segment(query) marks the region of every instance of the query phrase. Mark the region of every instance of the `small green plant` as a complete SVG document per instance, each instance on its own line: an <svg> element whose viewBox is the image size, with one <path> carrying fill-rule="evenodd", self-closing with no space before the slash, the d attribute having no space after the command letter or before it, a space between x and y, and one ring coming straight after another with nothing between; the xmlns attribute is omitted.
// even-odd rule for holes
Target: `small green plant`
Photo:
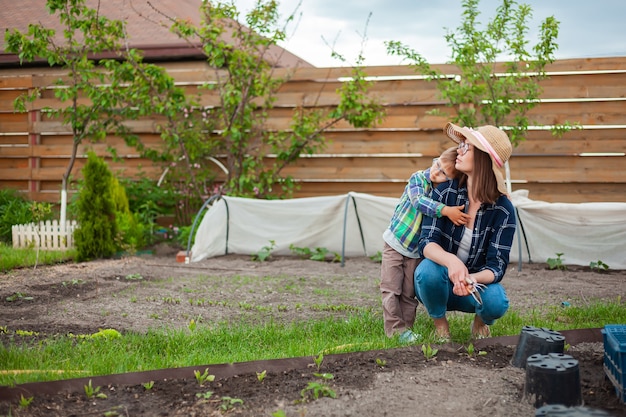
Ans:
<svg viewBox="0 0 626 417"><path fill-rule="evenodd" d="M369 256L369 260L370 258L373 262L380 263L382 262L382 252L380 251L379 250L376 254Z"/></svg>
<svg viewBox="0 0 626 417"><path fill-rule="evenodd" d="M28 301L32 301L34 298L30 296L25 295L20 292L16 292L10 296L6 297L7 302L19 301L17 300Z"/></svg>
<svg viewBox="0 0 626 417"><path fill-rule="evenodd" d="M323 352L322 354L321 352L318 356L313 358L315 364L318 371L319 371L323 362L324 358Z"/></svg>
<svg viewBox="0 0 626 417"><path fill-rule="evenodd" d="M215 377L214 375L210 375L208 372L208 368L206 368L204 372L201 375L200 371L196 370L194 371L194 375L196 379L201 386L206 382L210 382L214 381Z"/></svg>
<svg viewBox="0 0 626 417"><path fill-rule="evenodd" d="M434 348L432 348L430 344L426 344L422 345L421 349L426 359L426 360L430 360L434 358L438 352L438 349Z"/></svg>
<svg viewBox="0 0 626 417"><path fill-rule="evenodd" d="M257 380L262 383L266 376L266 370L261 371L263 372L256 372Z"/></svg>
<svg viewBox="0 0 626 417"><path fill-rule="evenodd" d="M286 413L282 410L277 410L277 411L272 413L271 416L274 417L287 417Z"/></svg>
<svg viewBox="0 0 626 417"><path fill-rule="evenodd" d="M550 270L558 269L559 270L566 270L567 268L565 264L563 264L563 258L562 260L563 253L556 253L556 258L548 258L547 261L546 261Z"/></svg>
<svg viewBox="0 0 626 417"><path fill-rule="evenodd" d="M15 332L16 335L21 336L35 336L39 335L39 332L22 330L21 329L17 329Z"/></svg>
<svg viewBox="0 0 626 417"><path fill-rule="evenodd" d="M318 261L325 261L326 257L329 252L330 251L326 248L322 247L319 247L315 248L310 257L311 260Z"/></svg>
<svg viewBox="0 0 626 417"><path fill-rule="evenodd" d="M120 332L114 329L99 329L99 331L91 334L90 333L89 338L96 339L100 338L107 339L116 339L121 337L122 336Z"/></svg>
<svg viewBox="0 0 626 417"><path fill-rule="evenodd" d="M221 399L222 403L221 403L220 407L223 411L227 411L233 409L236 405L241 404L243 404L243 400L242 400L238 398L234 398L227 396L223 396Z"/></svg>
<svg viewBox="0 0 626 417"><path fill-rule="evenodd" d="M381 367L381 368L385 367L387 363L386 360L380 359L381 358L376 358L376 362L377 366Z"/></svg>
<svg viewBox="0 0 626 417"><path fill-rule="evenodd" d="M150 390L152 389L154 385L154 381L148 381L150 382L142 383L142 385L145 390Z"/></svg>
<svg viewBox="0 0 626 417"><path fill-rule="evenodd" d="M609 266L599 259L597 262L590 262L590 269L597 272L604 272L609 270Z"/></svg>
<svg viewBox="0 0 626 417"><path fill-rule="evenodd" d="M191 319L188 325L188 329L192 332L194 332L195 331L197 327L197 323L196 323L195 319Z"/></svg>
<svg viewBox="0 0 626 417"><path fill-rule="evenodd" d="M264 246L260 251L253 255L252 256L252 260L255 261L263 262L269 259L270 259L272 250L275 248L276 244L274 240L269 240L270 245L268 246Z"/></svg>
<svg viewBox="0 0 626 417"><path fill-rule="evenodd" d="M199 398L206 400L211 399L209 398L213 395L213 391L206 391L208 392L200 393L196 393L196 397Z"/></svg>
<svg viewBox="0 0 626 417"><path fill-rule="evenodd" d="M477 353L473 344L471 343L466 347L466 351L469 357L471 357L475 355L483 356L487 354L487 353L488 352L484 351L479 350Z"/></svg>
<svg viewBox="0 0 626 417"><path fill-rule="evenodd" d="M125 276L125 279L128 280L143 280L143 276L141 274L137 273L133 273Z"/></svg>
<svg viewBox="0 0 626 417"><path fill-rule="evenodd" d="M81 285L85 283L84 282L82 279L73 279L69 282L65 281L61 282L64 287Z"/></svg>
<svg viewBox="0 0 626 417"><path fill-rule="evenodd" d="M300 257L304 259L308 259L311 255L311 251L309 248L303 247L298 247L293 244L290 244L289 248L291 252L295 255Z"/></svg>
<svg viewBox="0 0 626 417"><path fill-rule="evenodd" d="M34 399L34 397L25 397L22 395L20 395L19 406L20 408L25 409L31 404Z"/></svg>
<svg viewBox="0 0 626 417"><path fill-rule="evenodd" d="M252 310L254 308L253 305L247 302L242 301L238 303L238 307L243 310L248 311Z"/></svg>
<svg viewBox="0 0 626 417"><path fill-rule="evenodd" d="M307 402L310 400L316 400L321 397L325 397L336 398L336 392L330 388L330 387L323 383L315 381L312 381L307 384L307 387L301 390L301 402ZM314 377L315 376L324 380L329 380L334 378L333 374L327 373L320 374L318 373L314 373Z"/></svg>
<svg viewBox="0 0 626 417"><path fill-rule="evenodd" d="M99 386L93 387L91 378L86 386L84 386L84 390L87 398L90 399L94 397L102 399L106 399L107 398L106 394L100 392L101 387Z"/></svg>
<svg viewBox="0 0 626 417"><path fill-rule="evenodd" d="M341 254L334 252L331 253L327 248L323 247L316 247L313 251L309 248L298 247L292 244L289 247L292 253L304 259L308 259L316 261L326 261L329 254L333 254L329 261L333 262L339 262L341 259Z"/></svg>

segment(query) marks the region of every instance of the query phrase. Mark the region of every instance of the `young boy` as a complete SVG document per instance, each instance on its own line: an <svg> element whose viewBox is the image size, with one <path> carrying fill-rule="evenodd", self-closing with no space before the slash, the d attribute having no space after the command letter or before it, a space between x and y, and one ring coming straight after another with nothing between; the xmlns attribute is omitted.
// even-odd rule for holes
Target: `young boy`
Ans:
<svg viewBox="0 0 626 417"><path fill-rule="evenodd" d="M455 162L457 155L457 147L452 147L443 152L439 158L434 159L431 167L425 170L416 172L411 176L396 207L389 226L383 234L384 246L382 254L381 276L380 291L381 289L385 333L389 338L400 333L400 342L405 344L419 341L422 337L411 330L414 324L418 302L415 296L414 283L414 272L420 260L417 252L419 233L422 216L440 217L445 216L458 225L466 223L469 216L463 212L463 206L450 207L434 201L429 197L432 189L441 183L451 180L460 174L455 168Z"/></svg>

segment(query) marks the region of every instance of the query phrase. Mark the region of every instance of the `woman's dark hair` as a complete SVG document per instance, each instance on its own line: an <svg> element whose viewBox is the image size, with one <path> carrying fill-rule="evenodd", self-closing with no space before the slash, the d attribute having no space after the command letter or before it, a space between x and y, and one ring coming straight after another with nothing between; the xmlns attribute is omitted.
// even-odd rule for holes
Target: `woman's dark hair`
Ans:
<svg viewBox="0 0 626 417"><path fill-rule="evenodd" d="M473 185L473 198L484 203L494 203L499 198L501 194L498 189L497 182L492 166L492 161L488 154L474 146L474 162Z"/></svg>

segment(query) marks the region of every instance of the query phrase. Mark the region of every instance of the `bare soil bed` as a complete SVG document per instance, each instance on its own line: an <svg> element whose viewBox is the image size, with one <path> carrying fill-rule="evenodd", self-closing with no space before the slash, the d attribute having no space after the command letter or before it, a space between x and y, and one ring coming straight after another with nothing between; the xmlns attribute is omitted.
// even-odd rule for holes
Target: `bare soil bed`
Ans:
<svg viewBox="0 0 626 417"><path fill-rule="evenodd" d="M155 255L17 270L0 275L0 326L7 326L9 332L0 334L0 342L7 343L12 330L38 331L42 336L57 334L87 334L110 328L123 332L165 327L186 327L192 318L203 324L235 321L244 317L262 321L270 318L283 322L329 316L340 318L351 310L323 307L336 305L380 309L378 286L380 265L365 257L347 259L345 265L281 257L264 262L252 262L248 256L229 255L186 265L176 262L174 251L161 250ZM201 416L220 415L269 416L281 409L288 416L492 416L534 416L536 407L524 395L525 370L510 365L515 346L485 339L479 346L488 354L470 357L461 345L453 342L442 346L434 359L427 360L419 345L390 350L328 355L319 371L333 374L335 378L327 383L338 396L300 403L301 392L313 378L313 358L277 365L270 361L240 367L242 373L221 378L201 388L194 377L156 380L153 389L147 390L140 384L112 384L102 387L108 399L87 399L82 390L38 395L26 410L17 409L17 401L0 398L0 415L27 416L115 415L126 416ZM569 266L567 270L550 270L543 264L511 264L504 281L513 309L520 311L540 310L562 305L576 306L598 300L614 300L626 297L626 271L595 272L583 267ZM617 417L626 416L626 406L620 401L602 369L603 343L575 343L567 353L578 359L584 405ZM223 396L242 400L231 408L223 406ZM269 371L261 383L252 369ZM208 400L195 395L209 390L214 392Z"/></svg>

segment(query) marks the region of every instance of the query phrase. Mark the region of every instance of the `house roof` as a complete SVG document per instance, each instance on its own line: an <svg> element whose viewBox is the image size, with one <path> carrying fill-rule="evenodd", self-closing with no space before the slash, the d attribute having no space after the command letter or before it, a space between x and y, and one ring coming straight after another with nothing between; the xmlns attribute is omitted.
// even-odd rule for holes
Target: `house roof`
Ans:
<svg viewBox="0 0 626 417"><path fill-rule="evenodd" d="M94 8L99 7L100 13L110 19L125 21L129 40L129 46L143 51L145 60L150 61L179 60L202 60L206 59L197 45L190 44L169 31L172 17L187 20L197 25L201 23L200 7L203 0L84 0L88 6ZM61 33L63 29L56 16L50 15L46 7L46 0L0 0L0 27L3 31L15 29L25 32L31 23L39 23L48 28L56 29L57 33ZM311 64L279 46L274 45L268 52L268 59L275 67L313 67ZM12 66L19 65L19 58L14 54L5 53L3 45L0 55L0 66ZM229 41L228 36L224 40Z"/></svg>

